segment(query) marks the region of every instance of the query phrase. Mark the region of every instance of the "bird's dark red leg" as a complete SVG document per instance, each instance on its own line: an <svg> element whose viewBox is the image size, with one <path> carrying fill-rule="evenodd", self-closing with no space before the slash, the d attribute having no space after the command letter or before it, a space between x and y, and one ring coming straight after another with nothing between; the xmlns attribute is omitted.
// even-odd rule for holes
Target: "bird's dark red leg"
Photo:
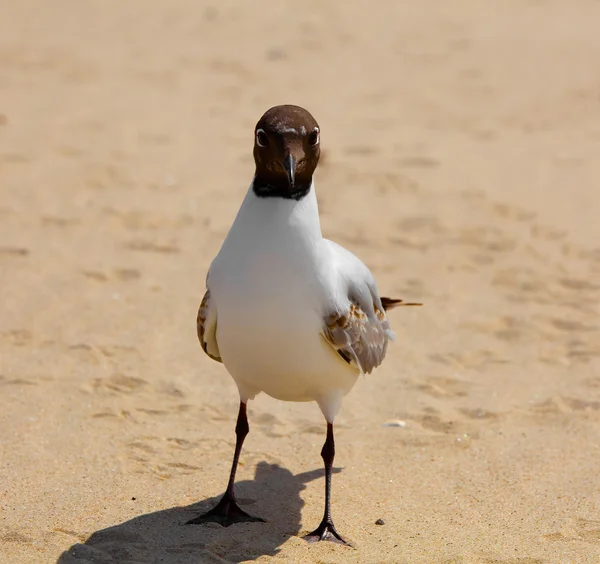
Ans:
<svg viewBox="0 0 600 564"><path fill-rule="evenodd" d="M240 402L239 410L236 427L236 443L233 461L229 480L227 488L223 496L217 505L208 512L189 521L185 524L197 524L214 522L227 527L235 523L246 522L264 522L264 519L251 516L245 512L238 506L234 493L235 476L242 447L245 438L249 432L249 428L246 411L246 403Z"/></svg>
<svg viewBox="0 0 600 564"><path fill-rule="evenodd" d="M327 425L327 436L321 452L325 467L325 507L323 519L318 527L312 532L303 538L309 542L316 542L326 540L335 542L349 546L349 543L345 541L337 531L332 521L330 507L331 481L332 471L335 452L335 447L333 429L333 424L328 422Z"/></svg>

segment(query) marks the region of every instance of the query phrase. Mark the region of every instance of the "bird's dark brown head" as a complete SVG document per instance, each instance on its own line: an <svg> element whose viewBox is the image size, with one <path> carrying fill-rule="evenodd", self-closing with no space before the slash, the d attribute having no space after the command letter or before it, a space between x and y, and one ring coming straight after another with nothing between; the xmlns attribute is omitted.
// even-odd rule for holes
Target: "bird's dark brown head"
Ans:
<svg viewBox="0 0 600 564"><path fill-rule="evenodd" d="M281 105L269 109L258 122L255 129L254 156L256 167L253 189L258 197L278 197L299 200L309 193L312 183L312 178L320 157L320 129L316 121L308 111L298 106L290 105Z"/></svg>

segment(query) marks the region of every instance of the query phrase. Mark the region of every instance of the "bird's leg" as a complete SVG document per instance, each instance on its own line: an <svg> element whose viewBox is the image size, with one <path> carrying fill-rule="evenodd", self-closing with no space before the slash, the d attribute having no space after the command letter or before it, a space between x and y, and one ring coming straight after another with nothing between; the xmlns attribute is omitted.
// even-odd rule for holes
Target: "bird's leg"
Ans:
<svg viewBox="0 0 600 564"><path fill-rule="evenodd" d="M316 542L326 540L335 542L346 545L350 545L340 535L337 531L332 521L330 507L331 480L335 449L333 429L333 424L328 422L327 425L327 436L321 452L325 467L325 507L323 519L318 527L312 532L303 538L309 542Z"/></svg>
<svg viewBox="0 0 600 564"><path fill-rule="evenodd" d="M241 401L240 404L236 427L236 443L233 461L229 480L226 491L221 499L215 507L206 513L187 522L186 524L198 524L211 522L215 522L225 527L241 522L264 522L264 519L256 517L250 516L239 507L236 501L234 493L234 482L240 454L244 440L249 431L249 428L246 411L246 403Z"/></svg>

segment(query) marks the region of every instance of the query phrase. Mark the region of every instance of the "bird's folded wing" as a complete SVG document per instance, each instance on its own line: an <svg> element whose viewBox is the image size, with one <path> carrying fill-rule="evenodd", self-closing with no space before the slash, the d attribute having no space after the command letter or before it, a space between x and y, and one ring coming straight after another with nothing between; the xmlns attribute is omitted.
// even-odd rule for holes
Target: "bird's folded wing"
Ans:
<svg viewBox="0 0 600 564"><path fill-rule="evenodd" d="M197 334L201 345L205 353L215 361L222 362L216 338L217 318L217 312L216 307L210 298L210 290L207 289L198 311L197 320Z"/></svg>
<svg viewBox="0 0 600 564"><path fill-rule="evenodd" d="M368 316L358 305L351 303L346 311L331 313L324 318L322 334L325 339L345 361L354 366L364 374L369 374L373 369L381 364L385 356L388 343L394 336L391 330L384 311L378 307L374 306L374 316Z"/></svg>

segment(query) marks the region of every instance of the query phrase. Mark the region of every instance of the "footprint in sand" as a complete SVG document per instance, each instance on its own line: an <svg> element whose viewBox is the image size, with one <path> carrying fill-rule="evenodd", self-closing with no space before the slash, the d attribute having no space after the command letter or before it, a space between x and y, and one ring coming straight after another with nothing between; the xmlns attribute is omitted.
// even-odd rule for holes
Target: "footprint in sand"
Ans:
<svg viewBox="0 0 600 564"><path fill-rule="evenodd" d="M162 254L174 254L180 252L180 248L173 244L157 243L152 241L142 240L129 241L123 245L126 249L141 252L148 252Z"/></svg>
<svg viewBox="0 0 600 564"><path fill-rule="evenodd" d="M81 273L87 278L98 282L119 281L130 281L139 279L142 275L140 271L132 268L115 268L108 271L98 271L82 270Z"/></svg>
<svg viewBox="0 0 600 564"><path fill-rule="evenodd" d="M98 378L93 381L92 386L94 393L115 395L120 394L128 394L137 393L149 385L145 380L140 378L117 373L108 378Z"/></svg>
<svg viewBox="0 0 600 564"><path fill-rule="evenodd" d="M430 396L437 398L442 398L449 397L454 398L467 396L470 383L453 378L441 376L431 376L411 382L409 385Z"/></svg>
<svg viewBox="0 0 600 564"><path fill-rule="evenodd" d="M600 545L600 521L596 520L579 518L569 520L556 532L543 535L543 539L547 541L561 541L566 542L575 540Z"/></svg>

